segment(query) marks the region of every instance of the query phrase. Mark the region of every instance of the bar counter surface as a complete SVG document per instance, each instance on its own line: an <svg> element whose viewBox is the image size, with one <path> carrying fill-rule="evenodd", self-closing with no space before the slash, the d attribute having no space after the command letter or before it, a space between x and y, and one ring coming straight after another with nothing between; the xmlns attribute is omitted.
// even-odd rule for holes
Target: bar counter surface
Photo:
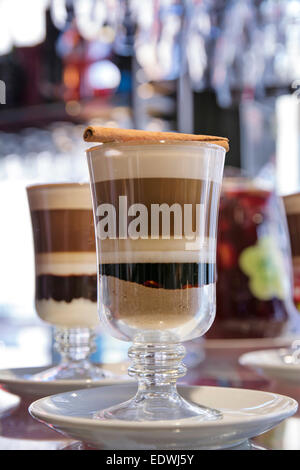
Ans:
<svg viewBox="0 0 300 470"><path fill-rule="evenodd" d="M19 398L0 389L0 450L93 450L84 443L68 439L54 430L34 420L28 413L29 401ZM269 381L254 373L240 366L234 358L228 359L226 351L218 350L217 354L207 350L205 359L198 365L189 370L184 382L193 385L206 385L229 386L261 390L283 394L300 401L300 387L290 386L284 386L273 381ZM286 420L270 431L252 440L252 442L241 448L249 450L300 450L300 411L296 415ZM237 358L240 352L235 351Z"/></svg>

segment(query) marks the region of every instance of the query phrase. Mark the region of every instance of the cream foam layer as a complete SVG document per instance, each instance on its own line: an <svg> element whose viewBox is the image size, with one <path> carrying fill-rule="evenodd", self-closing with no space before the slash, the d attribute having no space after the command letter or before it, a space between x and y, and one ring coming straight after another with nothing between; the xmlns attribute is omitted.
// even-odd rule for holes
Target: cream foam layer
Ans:
<svg viewBox="0 0 300 470"><path fill-rule="evenodd" d="M88 150L87 153L91 160L90 165L90 169L91 179L97 182L119 179L146 178L182 178L208 180L221 183L222 179L223 167L225 155L225 150L221 147L215 145L199 143L174 143L158 144L151 145L147 144L134 146L117 144L111 145L107 144Z"/></svg>
<svg viewBox="0 0 300 470"><path fill-rule="evenodd" d="M132 240L131 239L123 240L118 239L114 240L103 240L99 242L100 261L103 263L152 263L158 262L163 263L214 263L216 250L215 247L216 243L214 239L210 238L206 238L195 242L184 239L178 240L175 239L161 240L146 239Z"/></svg>
<svg viewBox="0 0 300 470"><path fill-rule="evenodd" d="M44 210L73 209L85 209L92 210L92 205L89 183L67 183L65 184L55 184L30 186L27 189L29 204L31 210Z"/></svg>
<svg viewBox="0 0 300 470"><path fill-rule="evenodd" d="M96 327L99 323L99 318L97 312L97 303L86 299L74 299L70 302L60 301L56 301L52 299L47 300L45 299L36 301L36 309L40 318L46 322L57 326L68 327Z"/></svg>
<svg viewBox="0 0 300 470"><path fill-rule="evenodd" d="M300 193L298 193L289 195L283 197L285 207L287 214L299 214L300 212Z"/></svg>
<svg viewBox="0 0 300 470"><path fill-rule="evenodd" d="M77 275L96 275L97 271L97 261L95 252L65 252L63 253L45 253L37 254L35 258L36 262L36 275L47 274L60 276Z"/></svg>

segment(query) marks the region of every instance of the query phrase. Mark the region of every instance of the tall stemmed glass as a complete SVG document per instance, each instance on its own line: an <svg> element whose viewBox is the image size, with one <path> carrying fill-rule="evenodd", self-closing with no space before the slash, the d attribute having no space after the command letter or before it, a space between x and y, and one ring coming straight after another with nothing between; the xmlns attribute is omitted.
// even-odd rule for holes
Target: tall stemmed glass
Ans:
<svg viewBox="0 0 300 470"><path fill-rule="evenodd" d="M106 143L87 150L92 192L98 263L98 306L101 319L108 327L112 335L120 339L134 342L128 352L132 362L128 374L138 379L138 391L135 397L129 401L100 412L100 419L147 420L179 419L195 417L199 419L217 419L222 415L217 411L189 403L177 393L176 380L187 372L182 360L186 351L181 342L201 336L208 330L214 319L216 306L215 297L216 274L215 269L217 216L225 153L225 149L221 146L206 142L186 142L158 141L150 142Z"/></svg>
<svg viewBox="0 0 300 470"><path fill-rule="evenodd" d="M100 380L111 375L89 361L89 356L95 349L95 328L99 323L96 304L97 295L95 238L89 184L70 183L60 184L36 185L28 187L27 191L32 223L35 255L36 285L35 305L38 314L43 321L55 326L55 340L56 348L61 356L61 364L35 375L35 380Z"/></svg>

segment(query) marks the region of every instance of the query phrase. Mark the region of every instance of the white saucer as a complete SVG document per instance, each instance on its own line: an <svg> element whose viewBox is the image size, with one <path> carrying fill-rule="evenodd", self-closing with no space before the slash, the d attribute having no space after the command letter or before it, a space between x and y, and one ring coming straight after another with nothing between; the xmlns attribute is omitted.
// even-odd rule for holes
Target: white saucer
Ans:
<svg viewBox="0 0 300 470"><path fill-rule="evenodd" d="M132 382L133 380L127 374L128 363L120 363L116 364L101 364L101 367L114 373L117 377L107 378L100 381L82 380L67 380L45 381L38 381L33 379L32 376L47 369L52 366L43 367L8 369L0 369L0 383L6 391L22 397L32 397L35 399L46 396L84 388L89 388Z"/></svg>
<svg viewBox="0 0 300 470"><path fill-rule="evenodd" d="M116 386L94 389L85 389L44 398L33 403L29 408L30 414L35 418L47 424L66 435L89 444L95 448L120 450L125 449L191 449L222 448L231 447L239 444L270 429L286 418L292 415L296 412L298 405L296 401L290 398L277 394L251 390L215 387L202 387L178 386L180 393L186 398L196 403L221 410L224 418L216 421L204 422L198 422L193 419L166 421L137 422L114 420L103 421L93 418L94 414L102 409L127 400L134 395L136 388L134 384Z"/></svg>
<svg viewBox="0 0 300 470"><path fill-rule="evenodd" d="M240 357L239 362L241 365L249 367L262 374L269 379L274 379L280 382L291 383L296 385L300 385L300 364L288 364L284 362L280 356L280 354L284 354L288 351L285 349L275 349L271 350L254 351L244 354Z"/></svg>
<svg viewBox="0 0 300 470"><path fill-rule="evenodd" d="M0 390L0 418L2 418L6 415L10 413L16 408L17 408L20 403L20 398L14 395L4 392L6 391Z"/></svg>
<svg viewBox="0 0 300 470"><path fill-rule="evenodd" d="M267 450L267 449L248 440L246 440L240 444L236 445L237 446L227 448L227 450ZM94 450L94 448L80 441L75 441L59 449L62 450L74 450L78 451L82 450L86 451L87 450Z"/></svg>

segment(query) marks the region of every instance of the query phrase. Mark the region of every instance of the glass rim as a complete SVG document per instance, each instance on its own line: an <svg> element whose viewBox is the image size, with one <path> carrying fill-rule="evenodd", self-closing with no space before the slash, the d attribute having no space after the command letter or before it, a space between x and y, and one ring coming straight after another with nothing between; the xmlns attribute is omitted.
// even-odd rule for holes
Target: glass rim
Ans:
<svg viewBox="0 0 300 470"><path fill-rule="evenodd" d="M62 182L58 183L48 183L34 184L26 186L27 193L28 192L32 192L36 190L45 189L50 189L48 190L55 189L66 189L71 187L76 188L89 186L91 184L88 182Z"/></svg>
<svg viewBox="0 0 300 470"><path fill-rule="evenodd" d="M138 141L116 142L114 141L110 142L100 143L89 148L85 150L86 153L93 152L101 149L110 148L122 149L123 148L127 149L130 148L142 147L165 146L178 146L185 147L183 146L196 147L205 147L213 149L222 151L222 153L226 155L226 150L223 146L218 144L213 141L200 141L188 140L184 141L176 140L163 140L157 141L142 140Z"/></svg>
<svg viewBox="0 0 300 470"><path fill-rule="evenodd" d="M293 199L298 199L300 196L300 192L298 191L296 192L283 195L282 194L282 198L286 201L289 201Z"/></svg>
<svg viewBox="0 0 300 470"><path fill-rule="evenodd" d="M291 193L284 195L281 196L285 207L286 214L290 216L291 215L299 215L300 211L299 201L300 197L300 193L298 190L297 192Z"/></svg>
<svg viewBox="0 0 300 470"><path fill-rule="evenodd" d="M224 175L222 182L222 188L226 190L230 190L253 191L261 190L262 191L272 192L274 188L273 183L262 178L257 177L252 179L250 176L228 176Z"/></svg>

